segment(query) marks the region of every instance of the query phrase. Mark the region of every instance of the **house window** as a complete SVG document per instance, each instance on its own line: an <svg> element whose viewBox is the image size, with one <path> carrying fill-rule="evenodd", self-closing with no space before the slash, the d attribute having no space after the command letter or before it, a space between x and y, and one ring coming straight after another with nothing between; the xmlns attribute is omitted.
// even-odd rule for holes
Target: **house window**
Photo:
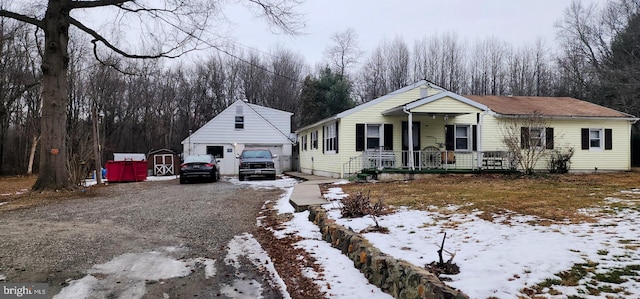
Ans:
<svg viewBox="0 0 640 299"><path fill-rule="evenodd" d="M305 151L307 150L307 136L306 134L301 136L301 140L300 141L302 150Z"/></svg>
<svg viewBox="0 0 640 299"><path fill-rule="evenodd" d="M244 116L235 116L235 129L244 129Z"/></svg>
<svg viewBox="0 0 640 299"><path fill-rule="evenodd" d="M521 127L521 149L553 149L553 128L529 127Z"/></svg>
<svg viewBox="0 0 640 299"><path fill-rule="evenodd" d="M545 130L542 128L529 128L529 143L530 147L544 148L544 142L545 138L544 134Z"/></svg>
<svg viewBox="0 0 640 299"><path fill-rule="evenodd" d="M455 128L455 150L461 151L465 151L470 149L470 140L471 142L470 133L470 126L468 125L456 125Z"/></svg>
<svg viewBox="0 0 640 299"><path fill-rule="evenodd" d="M336 152L338 147L337 128L337 123L333 123L324 127L324 148L325 152Z"/></svg>
<svg viewBox="0 0 640 299"><path fill-rule="evenodd" d="M381 130L382 126L378 124L367 124L366 135L366 148L369 149L377 149L383 144L381 139L382 133L381 135Z"/></svg>
<svg viewBox="0 0 640 299"><path fill-rule="evenodd" d="M314 149L318 149L318 130L311 132L311 148Z"/></svg>
<svg viewBox="0 0 640 299"><path fill-rule="evenodd" d="M581 150L613 150L613 130L609 128L581 128Z"/></svg>
<svg viewBox="0 0 640 299"><path fill-rule="evenodd" d="M603 130L601 129L589 129L589 149L596 149L600 150L602 149L603 141Z"/></svg>

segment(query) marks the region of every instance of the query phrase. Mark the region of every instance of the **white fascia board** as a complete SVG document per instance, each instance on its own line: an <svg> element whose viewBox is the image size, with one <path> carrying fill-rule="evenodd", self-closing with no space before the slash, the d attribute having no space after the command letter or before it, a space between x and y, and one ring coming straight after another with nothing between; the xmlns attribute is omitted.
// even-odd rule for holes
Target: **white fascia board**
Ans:
<svg viewBox="0 0 640 299"><path fill-rule="evenodd" d="M423 98L419 100L409 103L404 106L407 110L410 110L446 97L450 97L459 101L466 104L484 111L490 110L486 105L479 103L457 94L449 91L445 91L428 97Z"/></svg>
<svg viewBox="0 0 640 299"><path fill-rule="evenodd" d="M384 101L398 94L403 93L416 88L423 85L428 85L436 87L439 89L443 89L431 83L426 80L420 80L420 81L404 87L380 97L352 108L344 111L328 118L321 120L313 124L305 126L296 130L295 132L298 133L307 129L314 127L340 119L357 112Z"/></svg>

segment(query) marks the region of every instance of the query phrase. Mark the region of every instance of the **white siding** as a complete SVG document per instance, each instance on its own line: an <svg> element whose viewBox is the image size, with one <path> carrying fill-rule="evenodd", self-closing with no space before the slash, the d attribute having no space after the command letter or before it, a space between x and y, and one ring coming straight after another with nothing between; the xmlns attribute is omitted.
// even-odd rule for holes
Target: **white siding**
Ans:
<svg viewBox="0 0 640 299"><path fill-rule="evenodd" d="M605 119L600 120L592 119L562 119L560 120L551 120L547 121L547 127L554 128L554 149L564 149L573 148L575 153L571 160L571 171L581 172L585 171L604 170L630 170L630 122L625 120ZM589 128L612 129L612 150L581 150L581 128ZM505 133L500 124L500 120L490 116L485 115L483 123L482 132L483 137L482 144L482 150L486 151L501 150L505 149L502 139ZM540 170L545 170L547 166L547 158L543 158L538 164L536 168Z"/></svg>
<svg viewBox="0 0 640 299"><path fill-rule="evenodd" d="M236 157L245 147L259 147L272 149L279 157L277 162L281 164L280 171L287 171L291 169L292 141L288 138L291 133L290 121L292 113L246 103L242 101L236 101L206 124L197 130L193 134L182 141L184 154L205 154L208 146L224 146L224 157L220 162L221 174L226 175L237 174L237 161ZM235 119L237 111L236 106L241 106L244 119L244 129L235 129Z"/></svg>

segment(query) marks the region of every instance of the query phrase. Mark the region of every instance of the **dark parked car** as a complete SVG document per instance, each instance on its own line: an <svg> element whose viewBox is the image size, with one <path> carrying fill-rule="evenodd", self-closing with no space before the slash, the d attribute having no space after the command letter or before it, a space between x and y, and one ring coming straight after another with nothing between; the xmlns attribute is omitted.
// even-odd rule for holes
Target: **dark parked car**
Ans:
<svg viewBox="0 0 640 299"><path fill-rule="evenodd" d="M211 182L215 182L219 180L220 176L220 172L217 164L215 158L211 155L192 155L186 157L184 161L181 165L180 174L180 183L183 184L190 180L200 178L204 178Z"/></svg>
<svg viewBox="0 0 640 299"><path fill-rule="evenodd" d="M239 168L239 180L244 181L247 177L256 176L264 176L270 179L276 179L276 171L274 161L275 156L267 149L245 149L238 158L240 159Z"/></svg>

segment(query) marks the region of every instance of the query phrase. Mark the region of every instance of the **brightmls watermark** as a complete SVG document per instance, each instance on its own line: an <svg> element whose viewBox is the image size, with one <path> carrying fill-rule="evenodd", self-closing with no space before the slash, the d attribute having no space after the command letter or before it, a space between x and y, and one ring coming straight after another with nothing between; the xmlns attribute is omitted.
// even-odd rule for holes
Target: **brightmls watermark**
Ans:
<svg viewBox="0 0 640 299"><path fill-rule="evenodd" d="M0 283L0 299L13 299L17 298L24 299L44 299L49 298L49 285L45 283Z"/></svg>

